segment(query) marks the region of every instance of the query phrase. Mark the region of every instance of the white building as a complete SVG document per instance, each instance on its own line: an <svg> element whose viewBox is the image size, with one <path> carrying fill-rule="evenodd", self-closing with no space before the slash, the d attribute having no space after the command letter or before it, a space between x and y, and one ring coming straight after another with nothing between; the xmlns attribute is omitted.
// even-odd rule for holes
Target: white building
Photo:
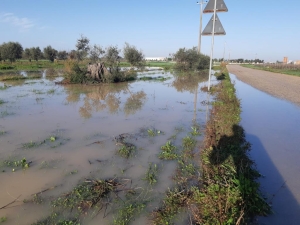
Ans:
<svg viewBox="0 0 300 225"><path fill-rule="evenodd" d="M168 60L164 57L145 57L145 60L148 61L165 61Z"/></svg>

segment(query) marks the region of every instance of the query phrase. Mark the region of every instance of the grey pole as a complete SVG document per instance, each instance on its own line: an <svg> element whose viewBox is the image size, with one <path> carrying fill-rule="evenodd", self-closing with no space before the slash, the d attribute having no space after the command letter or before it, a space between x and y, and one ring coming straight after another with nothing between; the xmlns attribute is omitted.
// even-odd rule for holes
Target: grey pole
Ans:
<svg viewBox="0 0 300 225"><path fill-rule="evenodd" d="M225 41L224 46L223 58L223 62L225 62L225 53L226 43Z"/></svg>
<svg viewBox="0 0 300 225"><path fill-rule="evenodd" d="M212 34L211 52L210 59L209 77L208 84L208 91L210 91L210 84L211 78L212 62L213 55L214 45L214 39L215 27L216 11L216 6L217 0L215 0L214 7L213 25Z"/></svg>
<svg viewBox="0 0 300 225"><path fill-rule="evenodd" d="M201 0L201 2L197 2L199 5L200 3L200 26L199 31L198 46L198 52L200 55L201 51L201 40L202 34L201 36L202 28L202 20L203 8L203 4L207 3L202 1L204 0Z"/></svg>

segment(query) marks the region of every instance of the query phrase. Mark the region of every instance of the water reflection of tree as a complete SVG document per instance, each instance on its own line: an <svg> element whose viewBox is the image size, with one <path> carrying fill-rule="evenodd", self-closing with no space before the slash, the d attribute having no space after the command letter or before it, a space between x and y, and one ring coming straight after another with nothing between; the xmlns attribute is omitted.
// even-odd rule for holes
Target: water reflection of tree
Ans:
<svg viewBox="0 0 300 225"><path fill-rule="evenodd" d="M126 115L135 114L135 112L141 109L145 101L146 97L146 95L144 91L140 91L136 93L131 93L129 98L127 100L124 106L124 111Z"/></svg>
<svg viewBox="0 0 300 225"><path fill-rule="evenodd" d="M117 113L121 108L121 96L129 94L129 96L126 100L124 104L124 111L126 115L133 114L138 110L142 108L146 95L143 91L141 91L134 93L131 91L128 83L122 83L117 84L100 84L95 86L70 85L65 87L68 95L66 100L69 102L76 102L80 101L80 97L83 96L83 106L80 107L79 112L81 116L85 118L90 118L92 115L93 110L97 112L107 109L111 114Z"/></svg>
<svg viewBox="0 0 300 225"><path fill-rule="evenodd" d="M194 73L176 73L174 74L174 78L175 78L172 84L172 86L176 88L176 90L180 92L189 91L190 93L194 93L194 113L193 122L196 122L196 117L197 117L196 113L197 109L197 98L199 82L200 83L208 80L208 75L207 71L202 71L204 72Z"/></svg>
<svg viewBox="0 0 300 225"><path fill-rule="evenodd" d="M207 80L208 78L208 74L205 70L204 72L194 73L176 73L174 74L174 78L175 78L172 84L172 86L176 88L176 90L180 92L189 91L190 93L194 93L198 88L198 84Z"/></svg>

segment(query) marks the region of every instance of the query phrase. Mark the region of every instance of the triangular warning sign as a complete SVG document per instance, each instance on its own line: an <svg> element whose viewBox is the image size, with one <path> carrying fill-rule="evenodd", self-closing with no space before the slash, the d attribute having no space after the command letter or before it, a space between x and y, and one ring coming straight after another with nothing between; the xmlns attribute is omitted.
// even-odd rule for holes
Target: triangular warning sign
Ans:
<svg viewBox="0 0 300 225"><path fill-rule="evenodd" d="M228 12L228 9L224 1L222 0L217 0L216 7L216 12ZM203 13L212 13L214 12L214 8L215 0L210 0L207 4L204 10L203 9Z"/></svg>
<svg viewBox="0 0 300 225"><path fill-rule="evenodd" d="M217 14L216 15L215 26L215 30L214 35L226 35L226 33ZM202 33L202 35L206 35L207 36L212 35L213 27L213 17L215 16L212 16L212 17L205 28Z"/></svg>

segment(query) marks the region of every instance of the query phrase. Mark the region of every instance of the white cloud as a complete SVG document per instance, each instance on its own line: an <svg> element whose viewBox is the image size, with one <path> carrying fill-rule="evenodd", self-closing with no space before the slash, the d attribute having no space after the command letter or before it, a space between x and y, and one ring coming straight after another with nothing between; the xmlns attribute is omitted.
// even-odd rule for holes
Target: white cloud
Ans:
<svg viewBox="0 0 300 225"><path fill-rule="evenodd" d="M12 13L4 13L0 14L0 22L5 23L7 23L15 26L20 28L20 31L26 31L34 27L35 27L35 25L33 21L25 17L24 18L20 18L16 16Z"/></svg>

